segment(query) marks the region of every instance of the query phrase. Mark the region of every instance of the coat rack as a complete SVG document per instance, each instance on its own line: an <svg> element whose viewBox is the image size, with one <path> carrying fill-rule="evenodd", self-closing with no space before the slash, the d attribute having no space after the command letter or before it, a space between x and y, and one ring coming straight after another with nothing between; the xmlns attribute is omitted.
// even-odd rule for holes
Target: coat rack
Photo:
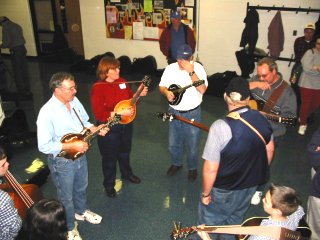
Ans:
<svg viewBox="0 0 320 240"><path fill-rule="evenodd" d="M254 6L250 5L248 1L247 4L247 12L252 9L261 10L266 10L269 12L274 10L277 11L287 11L296 12L296 14L300 12L306 12L308 15L310 12L315 13L320 13L320 9L312 9L311 7L307 8L301 8L299 5L299 8L292 8L283 6L281 7L276 7L275 5L271 6L258 6L260 5ZM289 66L291 62L294 61L293 54L292 54L291 58L287 58L281 57L277 58L277 60L285 61L289 61Z"/></svg>

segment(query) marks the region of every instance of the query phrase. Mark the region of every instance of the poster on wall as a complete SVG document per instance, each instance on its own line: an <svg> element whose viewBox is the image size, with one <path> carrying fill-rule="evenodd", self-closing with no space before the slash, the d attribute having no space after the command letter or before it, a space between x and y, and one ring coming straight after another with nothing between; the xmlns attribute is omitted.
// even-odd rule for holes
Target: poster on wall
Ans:
<svg viewBox="0 0 320 240"><path fill-rule="evenodd" d="M195 23L196 17L196 0L105 0L105 12L106 34L106 38L132 39L137 40L150 40L157 41L159 38L162 32L170 23L170 15L171 11L179 11L181 15L181 21L195 30L196 22Z"/></svg>

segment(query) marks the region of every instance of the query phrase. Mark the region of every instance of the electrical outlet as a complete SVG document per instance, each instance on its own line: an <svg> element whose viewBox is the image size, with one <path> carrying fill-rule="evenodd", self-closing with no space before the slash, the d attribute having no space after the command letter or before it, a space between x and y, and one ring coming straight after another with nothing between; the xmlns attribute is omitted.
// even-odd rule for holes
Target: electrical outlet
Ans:
<svg viewBox="0 0 320 240"><path fill-rule="evenodd" d="M297 30L294 30L293 32L293 36L296 36L297 34Z"/></svg>

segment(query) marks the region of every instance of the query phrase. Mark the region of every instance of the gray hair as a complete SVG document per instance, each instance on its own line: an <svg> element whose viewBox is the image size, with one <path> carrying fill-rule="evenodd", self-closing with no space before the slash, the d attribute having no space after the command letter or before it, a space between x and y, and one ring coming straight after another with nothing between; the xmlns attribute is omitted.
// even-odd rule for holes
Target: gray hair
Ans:
<svg viewBox="0 0 320 240"><path fill-rule="evenodd" d="M65 80L69 80L73 81L75 80L73 75L71 73L65 72L60 72L53 74L53 75L50 80L49 84L49 88L53 93L55 89L62 86L62 82Z"/></svg>

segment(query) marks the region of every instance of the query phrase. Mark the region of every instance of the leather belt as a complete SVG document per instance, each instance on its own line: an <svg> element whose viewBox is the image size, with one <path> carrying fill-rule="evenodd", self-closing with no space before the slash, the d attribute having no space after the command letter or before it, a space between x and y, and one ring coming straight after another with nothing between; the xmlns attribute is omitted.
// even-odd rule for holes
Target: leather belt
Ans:
<svg viewBox="0 0 320 240"><path fill-rule="evenodd" d="M176 110L177 112L182 113L186 113L191 112L199 108L200 105L198 105L198 106L192 109L183 111Z"/></svg>

